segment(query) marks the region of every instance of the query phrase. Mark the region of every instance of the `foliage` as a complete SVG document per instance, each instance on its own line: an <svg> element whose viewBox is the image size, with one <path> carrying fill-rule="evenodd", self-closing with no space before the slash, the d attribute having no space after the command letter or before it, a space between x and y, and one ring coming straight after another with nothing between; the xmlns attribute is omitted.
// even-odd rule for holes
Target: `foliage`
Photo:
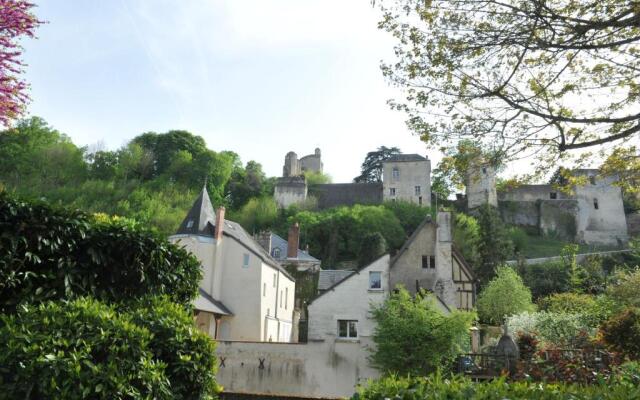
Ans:
<svg viewBox="0 0 640 400"><path fill-rule="evenodd" d="M555 293L540 299L538 303L542 311L546 311L552 313L577 313L592 309L596 306L596 300L594 296L583 294L569 292L567 293Z"/></svg>
<svg viewBox="0 0 640 400"><path fill-rule="evenodd" d="M244 227L248 232L253 233L260 232L269 228L273 225L278 217L278 209L275 200L271 197L262 197L260 198L252 198L243 206L239 212L231 215L231 218L234 219Z"/></svg>
<svg viewBox="0 0 640 400"><path fill-rule="evenodd" d="M480 232L478 247L480 262L475 272L482 285L486 285L495 275L495 271L498 266L504 264L513 254L513 245L508 235L508 232L504 225L496 208L487 204L477 209L477 218Z"/></svg>
<svg viewBox="0 0 640 400"><path fill-rule="evenodd" d="M431 208L422 206L408 201L388 201L383 204L385 208L393 212L404 230L406 235L409 236L414 232L427 216L431 215L432 218L435 218L435 210Z"/></svg>
<svg viewBox="0 0 640 400"><path fill-rule="evenodd" d="M617 380L621 383L636 387L640 387L640 362L634 361L629 361L620 365L616 371Z"/></svg>
<svg viewBox="0 0 640 400"><path fill-rule="evenodd" d="M640 387L618 383L603 383L587 386L577 384L522 382L510 382L503 378L480 383L472 381L470 378L461 376L445 377L439 373L425 377L407 377L387 376L375 381L369 381L365 387L359 387L358 392L351 397L352 400L380 400L391 399L414 400L440 399L455 400L488 400L511 399L550 400L576 399L587 400L625 400L640 396Z"/></svg>
<svg viewBox="0 0 640 400"><path fill-rule="evenodd" d="M591 160L594 155L579 149L608 152L637 137L640 115L636 113L640 96L637 75L640 37L635 2L627 0L601 0L548 2L475 0L451 1L379 0L383 15L378 27L393 35L397 42L394 61L382 65L383 74L393 83L405 88L405 101L392 102L392 107L407 112L409 127L429 145L454 146L461 140L471 140L483 147L494 149L511 160L536 154L542 161L538 166L540 172L547 172L560 158L579 157L581 162ZM577 98L598 98L600 101L576 103Z"/></svg>
<svg viewBox="0 0 640 400"><path fill-rule="evenodd" d="M306 181L309 186L321 184L328 184L332 182L331 177L327 174L319 172L311 171L305 171L304 174Z"/></svg>
<svg viewBox="0 0 640 400"><path fill-rule="evenodd" d="M215 379L216 364L214 343L203 333L194 328L192 317L184 308L165 299L153 298L124 312L89 298L81 298L68 302L45 302L38 306L30 305L24 306L13 316L1 316L0 341L4 350L0 357L0 390L10 398L62 398L69 399L92 398L127 398L206 399L213 398L218 389Z"/></svg>
<svg viewBox="0 0 640 400"><path fill-rule="evenodd" d="M578 293L599 294L604 292L607 284L607 277L606 272L602 267L602 261L600 257L596 256L588 256L582 263L578 264L574 262L571 263L571 279L572 289Z"/></svg>
<svg viewBox="0 0 640 400"><path fill-rule="evenodd" d="M619 272L615 277L616 283L607 288L607 296L620 305L627 307L636 307L640 308L640 269L633 271L627 271Z"/></svg>
<svg viewBox="0 0 640 400"><path fill-rule="evenodd" d="M360 252L358 256L358 266L361 267L366 266L387 252L387 246L384 237L378 232L374 232L363 237L360 246Z"/></svg>
<svg viewBox="0 0 640 400"><path fill-rule="evenodd" d="M526 286L531 290L533 298L536 299L556 293L562 293L571 290L570 271L563 262L555 261L547 261L549 262L530 264L522 264L518 266L518 270Z"/></svg>
<svg viewBox="0 0 640 400"><path fill-rule="evenodd" d="M528 236L524 229L520 227L514 226L508 227L508 235L510 239L513 244L513 250L515 254L521 254L526 248L528 240Z"/></svg>
<svg viewBox="0 0 640 400"><path fill-rule="evenodd" d="M130 311L133 323L148 329L152 334L149 347L154 359L165 365L165 374L170 383L173 399L211 399L219 389L215 379L217 367L217 361L215 353L215 342L208 336L194 327L193 318L190 312L182 306L171 302L168 297L161 298L155 296L141 300Z"/></svg>
<svg viewBox="0 0 640 400"><path fill-rule="evenodd" d="M462 253L465 259L474 267L480 264L479 244L481 239L480 232L480 227L477 220L473 217L462 213L456 213L454 216L453 241L456 246Z"/></svg>
<svg viewBox="0 0 640 400"><path fill-rule="evenodd" d="M368 152L361 166L361 175L354 178L354 182L382 182L382 162L394 155L401 154L400 148L394 147L388 148L384 146L380 146L376 151Z"/></svg>
<svg viewBox="0 0 640 400"><path fill-rule="evenodd" d="M26 92L28 88L27 83L19 78L24 64L21 59L22 51L20 44L21 40L26 37L33 38L37 27L42 24L31 11L35 4L25 0L1 0L0 5L0 74L2 78L0 82L0 122L6 126L14 119L23 113L28 99Z"/></svg>
<svg viewBox="0 0 640 400"><path fill-rule="evenodd" d="M445 315L438 309L433 297L422 292L413 297L403 288L399 286L382 305L372 307L372 315L376 325L373 337L376 347L371 356L372 364L383 371L404 374L422 375L444 365L450 364L469 342L469 329L475 317L473 313L454 311L449 315Z"/></svg>
<svg viewBox="0 0 640 400"><path fill-rule="evenodd" d="M538 346L539 342L534 334L523 332L519 332L517 338L517 343L521 359L527 361L531 360L534 355L537 351Z"/></svg>
<svg viewBox="0 0 640 400"><path fill-rule="evenodd" d="M510 331L520 334L524 334L535 335L544 346L563 346L572 348L580 345L583 341L584 334L590 335L596 332L597 325L586 315L579 313L554 313L543 311L539 312L525 312L511 316L507 322Z"/></svg>
<svg viewBox="0 0 640 400"><path fill-rule="evenodd" d="M286 229L297 221L300 225L301 231L301 243L310 245L310 253L322 260L323 265L333 266L336 261L357 260L360 253L360 247L364 236L377 232L383 236L389 249L398 249L405 241L406 235L397 217L388 209L381 205L373 206L356 205L351 207L344 206L320 211L296 211L286 214L286 223L281 225L282 232L286 237Z"/></svg>
<svg viewBox="0 0 640 400"><path fill-rule="evenodd" d="M185 250L162 239L150 232L123 221L100 222L78 211L57 210L42 202L30 203L12 199L5 193L0 193L0 247L4 250L0 256L0 309L4 312L14 312L19 302L41 302L46 300L65 299L89 295L108 302L128 301L150 294L166 294L179 303L188 304L195 296L201 272L198 261Z"/></svg>
<svg viewBox="0 0 640 400"><path fill-rule="evenodd" d="M503 323L507 317L524 312L534 310L534 306L531 299L531 291L524 285L520 276L510 267L502 266L497 269L496 277L491 280L482 291L478 297L477 304L478 314L481 321L498 325Z"/></svg>
<svg viewBox="0 0 640 400"><path fill-rule="evenodd" d="M113 308L90 299L79 299L69 303L46 302L38 306L26 306L13 316L0 315L0 346L3 350L0 355L0 398L18 398L111 399L115 398L142 399L154 398L173 399L169 381L165 373L167 365L155 358L151 350L152 333L147 329L134 323L130 315L117 313Z"/></svg>
<svg viewBox="0 0 640 400"><path fill-rule="evenodd" d="M614 350L622 353L633 360L640 360L640 309L636 308L628 308L621 313L612 317L601 325L600 330L600 334L604 342Z"/></svg>

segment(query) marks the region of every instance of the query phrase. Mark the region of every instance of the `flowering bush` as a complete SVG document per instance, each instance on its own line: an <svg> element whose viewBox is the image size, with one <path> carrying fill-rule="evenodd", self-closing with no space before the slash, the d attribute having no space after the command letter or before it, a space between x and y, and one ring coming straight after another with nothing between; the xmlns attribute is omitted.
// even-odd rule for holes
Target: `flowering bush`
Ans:
<svg viewBox="0 0 640 400"><path fill-rule="evenodd" d="M567 313L552 313L544 312L526 313L519 314L509 318L508 323L509 329L517 334L533 334L537 336L540 341L547 346L574 347L581 345L581 340L584 334L591 335L595 334L596 328L588 316L577 313L573 314Z"/></svg>

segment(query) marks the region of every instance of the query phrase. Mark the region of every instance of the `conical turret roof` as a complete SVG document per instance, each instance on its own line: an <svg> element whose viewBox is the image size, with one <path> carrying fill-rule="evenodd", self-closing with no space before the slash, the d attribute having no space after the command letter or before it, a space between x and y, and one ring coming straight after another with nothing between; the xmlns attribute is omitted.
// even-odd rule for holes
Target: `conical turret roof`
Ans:
<svg viewBox="0 0 640 400"><path fill-rule="evenodd" d="M184 234L201 235L214 237L215 212L207 191L205 186L196 200L185 218L182 222L176 234Z"/></svg>

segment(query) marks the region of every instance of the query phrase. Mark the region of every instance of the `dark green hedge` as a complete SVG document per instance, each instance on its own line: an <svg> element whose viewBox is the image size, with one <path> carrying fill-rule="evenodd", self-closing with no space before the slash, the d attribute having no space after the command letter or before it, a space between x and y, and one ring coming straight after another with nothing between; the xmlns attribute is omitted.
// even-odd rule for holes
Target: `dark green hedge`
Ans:
<svg viewBox="0 0 640 400"><path fill-rule="evenodd" d="M43 202L24 202L11 198L5 193L0 193L0 313L13 313L20 302L39 302L58 299L68 299L88 295L106 302L121 302L140 298L150 294L167 295L176 303L189 304L196 294L201 274L198 261L184 250L170 243L148 230L124 223L98 222L91 216L81 212L54 208Z"/></svg>
<svg viewBox="0 0 640 400"><path fill-rule="evenodd" d="M516 399L539 400L624 400L640 398L640 387L633 381L621 377L618 381L589 386L582 386L574 384L547 384L535 382L510 382L500 379L485 383L476 383L467 378L461 377L455 377L446 379L438 375L434 375L426 378L403 378L389 377L371 382L352 396L351 400L385 400L389 399L408 400L444 399L451 400L493 400Z"/></svg>

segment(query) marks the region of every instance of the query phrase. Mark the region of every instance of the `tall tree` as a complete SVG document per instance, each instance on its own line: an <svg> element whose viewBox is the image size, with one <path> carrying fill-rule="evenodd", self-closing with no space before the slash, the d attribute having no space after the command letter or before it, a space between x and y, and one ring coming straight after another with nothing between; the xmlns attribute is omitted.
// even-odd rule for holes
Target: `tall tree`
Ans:
<svg viewBox="0 0 640 400"><path fill-rule="evenodd" d="M408 124L425 142L441 146L454 145L459 139L470 139L484 147L498 149L510 159L536 153L543 161L539 170L547 169L558 157L571 158L577 149L604 151L602 144L621 146L626 141L638 138L640 129L640 14L636 0L504 0L379 0L384 15L379 25L399 40L395 48L396 60L383 66L383 73L394 83L406 88L406 100L392 103L394 107L408 113Z"/></svg>
<svg viewBox="0 0 640 400"><path fill-rule="evenodd" d="M513 245L508 235L508 232L496 208L487 204L477 209L477 219L479 227L479 236L478 247L480 262L475 272L482 285L484 285L495 276L495 270L513 255Z"/></svg>
<svg viewBox="0 0 640 400"><path fill-rule="evenodd" d="M19 77L25 64L21 61L22 49L19 44L20 40L25 37L34 37L35 30L41 23L31 11L34 5L26 0L0 0L0 122L6 126L14 119L23 113L28 97L26 93L27 83Z"/></svg>
<svg viewBox="0 0 640 400"><path fill-rule="evenodd" d="M368 152L361 167L361 175L354 178L354 182L382 182L382 162L394 155L401 154L400 148L394 147L389 148L385 146L381 146L376 151Z"/></svg>

